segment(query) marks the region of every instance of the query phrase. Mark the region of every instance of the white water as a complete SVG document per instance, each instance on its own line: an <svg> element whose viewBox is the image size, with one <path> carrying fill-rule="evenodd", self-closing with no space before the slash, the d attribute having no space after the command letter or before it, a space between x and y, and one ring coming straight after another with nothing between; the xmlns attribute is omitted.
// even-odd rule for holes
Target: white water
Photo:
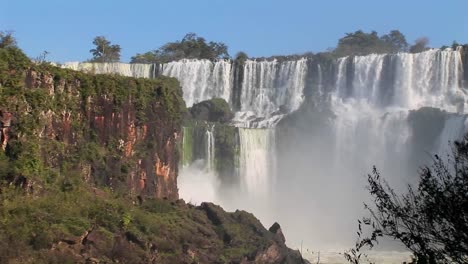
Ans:
<svg viewBox="0 0 468 264"><path fill-rule="evenodd" d="M272 129L253 129L239 128L240 148L240 155L239 159L240 177L242 190L249 194L262 195L269 194L275 179L276 170L275 169L276 164L275 159L275 131Z"/></svg>
<svg viewBox="0 0 468 264"><path fill-rule="evenodd" d="M240 126L249 127L272 127L283 117L276 112L282 108L284 113L289 113L298 109L303 100L303 91L305 87L305 79L307 71L307 59L302 59L295 61L287 61L279 63L275 60L271 61L260 61L246 60L244 67L244 77L242 82L241 101L241 111L237 113L234 119Z"/></svg>
<svg viewBox="0 0 468 264"><path fill-rule="evenodd" d="M214 126L210 126L205 132L206 142L205 146L206 150L205 149L206 157L206 169L209 171L214 171L215 161L215 140L213 132L214 128Z"/></svg>
<svg viewBox="0 0 468 264"><path fill-rule="evenodd" d="M459 52L450 50L430 50L419 54L373 55L341 58L336 61L334 79L326 81L326 69L318 65L318 93L320 97L329 91L329 101L324 102L336 116L328 121L330 129L321 136L300 132L299 145L292 144L287 155L277 162L276 157L282 153L276 153L275 125L287 114L297 109L302 104L307 70L306 60L280 62L276 61L247 61L244 66L241 96L241 110L234 119L235 125L241 127L266 127L271 129L240 129L240 153L239 162L241 189L222 189L212 170L206 174L206 167L195 162L191 169L182 169L179 180L180 196L189 200L196 197L216 202L231 210L238 208L252 211L267 226L276 221L280 222L291 246L298 246L302 240L307 247L314 249L350 247L354 241L356 219L362 215L362 201L366 200L365 174L371 171L372 165L376 165L393 186L402 187L416 175L415 171L408 171L407 163L413 159L412 155L428 156L434 152L447 152L447 141L459 138L467 130L466 117L462 115L450 115L445 119L442 130L435 140L434 149L423 149L424 153L412 153L411 149L414 139L423 135L415 135L408 120L409 112L424 107L434 107L454 113L466 114L467 92L461 88L462 64ZM176 77L181 83L188 106L199 101L220 96L229 102L234 89L232 63L225 61L214 62L191 60L185 60L161 66L165 75ZM105 66L73 65L77 69L81 68L92 69L97 73L111 72L131 76L150 76L155 67L113 64ZM278 177L276 167L292 164L291 168L284 169ZM214 153L215 143L207 146ZM317 124L299 124L313 128ZM326 83L334 83L333 87L325 87Z"/></svg>
<svg viewBox="0 0 468 264"><path fill-rule="evenodd" d="M155 70L157 65L151 64L138 64L116 63L89 63L73 62L68 63L64 63L63 67L75 70L98 74L115 74L132 77L139 78L155 78L156 74Z"/></svg>
<svg viewBox="0 0 468 264"><path fill-rule="evenodd" d="M307 71L306 58L301 60L280 62L275 61L258 61L246 60L244 67L244 77L242 81L241 106L242 112L236 115L235 121L238 126L247 127L270 127L277 123L283 116L276 113L282 107L286 113L292 112L298 108L303 100L303 92L305 85L305 78ZM62 67L99 74L110 73L134 77L155 78L158 73L156 69L160 68L163 75L177 78L181 85L185 102L188 107L196 103L213 98L222 98L231 104L231 98L234 87L233 82L234 78L233 63L227 60L221 60L213 62L208 60L192 60L187 59L159 65L153 64L98 63L80 63L74 62L64 64Z"/></svg>
<svg viewBox="0 0 468 264"><path fill-rule="evenodd" d="M336 79L336 89L333 96L344 101L349 100L362 100L377 108L391 110L392 108L415 109L426 106L438 108L452 112L466 112L466 91L460 88L462 73L462 61L460 52L449 49L442 51L436 49L416 54L402 53L394 55L373 55L342 58L338 60L338 71ZM347 81L347 71L346 64L351 60L354 67L352 85L349 90L346 85ZM392 72L395 76L389 80L382 80L383 74Z"/></svg>
<svg viewBox="0 0 468 264"><path fill-rule="evenodd" d="M214 62L207 60L179 60L181 61L170 62L162 66L162 74L168 76L177 78L179 80L182 87L185 101L189 107L196 103L213 98L222 98L229 102L231 101L232 80L232 64L228 61L222 60Z"/></svg>
<svg viewBox="0 0 468 264"><path fill-rule="evenodd" d="M468 98L465 90L461 88L462 67L460 53L452 50L432 50L417 54L375 55L340 58L336 63L335 85L331 90L329 106L335 117L329 120L329 130L318 138L314 135L302 134L296 145L290 148L291 155L283 155L280 164L288 164L281 172L281 177L285 177L277 187L276 195L295 202L297 209L286 208L288 203L282 203L278 212L280 223L284 223L284 230L297 245L298 241L304 240L306 245L315 249L342 248L353 244L357 218L363 215L362 202L369 198L365 190L365 175L371 171L373 164L397 191L404 191L406 185L415 183L417 175L416 168L418 164L409 164L417 159L429 162L432 153L448 152L448 141L458 139L467 131L466 116L466 103ZM434 139L434 148L427 146L414 146L416 140L433 131L423 131L416 135L413 126L418 125L408 118L411 111L423 107L432 107L459 114L444 114L445 120L435 119L432 122L442 122L443 129ZM301 219L291 219L290 215L301 215ZM298 193L288 192L281 189L296 189ZM303 140L309 140L315 144L311 146ZM301 141L309 147L300 148ZM290 138L291 145L296 139ZM431 123L431 118L423 122Z"/></svg>

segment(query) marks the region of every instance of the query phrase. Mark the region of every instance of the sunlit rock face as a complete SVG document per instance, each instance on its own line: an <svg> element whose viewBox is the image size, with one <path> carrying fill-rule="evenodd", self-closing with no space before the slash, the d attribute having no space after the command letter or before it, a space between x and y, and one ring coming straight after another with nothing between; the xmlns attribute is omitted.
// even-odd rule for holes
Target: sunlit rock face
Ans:
<svg viewBox="0 0 468 264"><path fill-rule="evenodd" d="M242 63L228 61L184 60L161 65L127 65L119 72L110 65L93 67L97 70L107 68L124 75L153 77L160 74L176 77L181 83L184 98L188 106L214 97L226 99L235 113L229 124L235 128L226 135L226 130L217 129L218 124L199 124L184 129L184 162L182 168L180 193L183 198L196 200L198 186L207 186L212 189L203 193L228 209L241 208L254 212L267 225L277 221L282 224L284 233L292 245L299 245L301 241L313 249L342 247L353 243L356 218L362 214L362 202L366 200L365 177L374 164L398 191L416 181L417 167L430 160L431 153L448 152L447 141L458 139L466 132L467 90L466 52L460 49L430 50L420 53L375 54L327 60L317 57L288 60L248 60ZM229 176L218 171L218 166L227 162L226 156L218 153L228 153L234 167ZM221 143L231 142L229 152L219 150ZM146 73L140 72L145 67Z"/></svg>
<svg viewBox="0 0 468 264"><path fill-rule="evenodd" d="M44 144L38 146L45 163L49 168L56 168L65 162L65 155L76 156L83 175L83 179L92 185L103 186L124 191L133 196L152 197L178 199L177 176L179 157L177 144L181 130L181 117L177 118L185 109L177 83L172 80L161 81L137 80L122 77L117 81L108 76L86 76L69 72L66 78L47 71L25 70L24 89L30 92L29 97L46 94L45 98L40 96L36 108L22 102L17 102L18 107L10 109L9 104L5 104L0 110L0 143L3 150L8 151L9 138L13 138L18 142L28 141L41 142L45 139ZM122 95L123 91L108 92L117 85L126 85L147 91L157 96L147 99L145 106L135 105L135 97ZM50 147L54 144L61 146L63 153ZM87 150L75 154L77 147ZM108 152L113 154L104 157L100 154ZM170 111L166 105L169 101L172 107ZM30 130L25 132L11 126ZM118 92L122 97L116 99ZM166 94L165 89L172 91ZM102 91L96 94L96 90Z"/></svg>

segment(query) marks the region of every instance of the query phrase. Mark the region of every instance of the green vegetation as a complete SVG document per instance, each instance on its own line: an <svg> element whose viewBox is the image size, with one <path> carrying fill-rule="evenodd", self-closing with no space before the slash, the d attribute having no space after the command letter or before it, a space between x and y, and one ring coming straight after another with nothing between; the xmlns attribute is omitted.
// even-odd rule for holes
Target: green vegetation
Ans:
<svg viewBox="0 0 468 264"><path fill-rule="evenodd" d="M434 156L432 165L422 167L419 172L419 183L416 189L409 187L406 194L398 195L381 176L375 167L372 174L368 175L368 188L374 200L372 206L365 205L371 215L359 222L358 233L359 237L354 248L345 254L346 259L352 263L362 263L363 252L364 248L371 248L378 242L378 238L383 236L392 238L399 241L414 254L414 263L422 264L445 263L467 263L468 259L468 135L463 141L454 143L453 154L447 157ZM370 235L365 237L362 226L370 228Z"/></svg>
<svg viewBox="0 0 468 264"><path fill-rule="evenodd" d="M94 48L89 51L93 54L93 58L89 61L94 62L119 62L120 60L120 53L121 49L120 45L115 44L111 46L111 42L107 40L104 36L98 36L93 40L93 44L97 47Z"/></svg>
<svg viewBox="0 0 468 264"><path fill-rule="evenodd" d="M131 63L163 63L183 59L209 59L207 60L225 59L229 59L228 48L224 43L212 41L208 42L202 37L197 36L195 33L188 33L181 41L169 42L158 49L141 54L137 54L131 58Z"/></svg>
<svg viewBox="0 0 468 264"><path fill-rule="evenodd" d="M189 109L191 114L194 119L199 120L214 122L219 122L224 123L230 121L234 115L230 108L229 104L225 100L221 98L214 98L212 99L203 101L199 103L195 104Z"/></svg>
<svg viewBox="0 0 468 264"><path fill-rule="evenodd" d="M106 133L104 127L93 127L98 124L87 118L102 118L123 113L129 117L134 116L134 125L140 130L142 125L156 121L162 126L175 129L179 126L186 111L178 81L172 78L162 77L154 80L129 78L115 75L92 75L59 68L46 64L33 64L17 47L0 48L0 99L3 103L0 109L0 115L12 115L11 127L8 132L9 136L3 160L0 164L4 176L1 180L9 182L18 177L25 177L30 181L35 182L42 188L54 188L55 184L62 184L69 173L79 175L81 170L89 164L93 171L92 180L97 184L108 184L110 179L114 179L116 187L120 185L125 186L129 172L128 165L154 152L160 146L153 139L156 135L149 137L153 144L140 143L135 145L133 156L123 157L119 141L126 137L127 131L115 128ZM172 135L174 131L168 130L167 134Z"/></svg>
<svg viewBox="0 0 468 264"><path fill-rule="evenodd" d="M360 30L353 33L347 33L345 37L339 39L337 48L333 51L337 56L358 55L366 55L372 53L391 53L398 52L407 51L408 47L408 44L405 37L402 33L397 30L392 30L389 34L383 35L379 37L377 32L373 31L370 33L366 33Z"/></svg>

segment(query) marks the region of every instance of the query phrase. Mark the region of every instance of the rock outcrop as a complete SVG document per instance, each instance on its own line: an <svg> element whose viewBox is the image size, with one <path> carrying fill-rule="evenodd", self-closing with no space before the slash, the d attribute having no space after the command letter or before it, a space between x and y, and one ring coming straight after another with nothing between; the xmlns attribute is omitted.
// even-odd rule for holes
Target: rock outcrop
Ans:
<svg viewBox="0 0 468 264"><path fill-rule="evenodd" d="M200 103L195 104L190 108L190 112L193 118L197 120L207 121L212 122L219 122L224 123L230 121L234 115L230 108L228 103L224 99L220 98L213 98L213 99L200 102Z"/></svg>

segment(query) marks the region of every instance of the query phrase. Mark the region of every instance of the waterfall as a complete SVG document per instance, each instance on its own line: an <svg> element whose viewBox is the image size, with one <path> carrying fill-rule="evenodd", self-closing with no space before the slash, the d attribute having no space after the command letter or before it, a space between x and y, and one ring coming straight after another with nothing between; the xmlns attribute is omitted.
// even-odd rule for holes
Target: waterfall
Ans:
<svg viewBox="0 0 468 264"><path fill-rule="evenodd" d="M283 113L288 113L298 109L303 100L303 91L305 87L305 80L307 72L307 59L301 59L296 61L292 61L278 62L277 60L269 61L261 61L247 60L244 65L241 96L241 111L237 114L235 119L241 126L248 127L271 127L279 121L278 112ZM258 118L262 121L267 120L260 124Z"/></svg>
<svg viewBox="0 0 468 264"><path fill-rule="evenodd" d="M162 66L162 74L168 76L177 78L179 80L183 90L183 97L189 107L196 103L213 98L224 98L229 104L230 100L232 87L232 80L231 71L232 65L229 61L221 60L214 62L207 60L181 60L179 61L170 62Z"/></svg>
<svg viewBox="0 0 468 264"><path fill-rule="evenodd" d="M183 127L182 130L183 134L182 145L182 160L181 162L183 166L188 166L193 160L193 129L190 127Z"/></svg>
<svg viewBox="0 0 468 264"><path fill-rule="evenodd" d="M275 178L276 155L275 154L275 133L274 129L255 129L239 128L240 148L240 156L239 158L241 183L243 190L250 194L265 194L270 190Z"/></svg>
<svg viewBox="0 0 468 264"><path fill-rule="evenodd" d="M70 63L65 63L62 67L69 68L75 70L98 74L118 74L124 76L139 78L154 78L157 76L157 72L158 64L138 64L116 63L88 63L72 62Z"/></svg>
<svg viewBox="0 0 468 264"><path fill-rule="evenodd" d="M206 139L205 148L206 158L205 156L206 162L206 169L209 171L214 171L215 159L215 143L214 134L213 132L214 126L210 126L210 127L206 129L205 135Z"/></svg>
<svg viewBox="0 0 468 264"><path fill-rule="evenodd" d="M243 66L243 78L241 84L241 112L237 114L235 122L241 127L271 127L281 119L282 115L298 109L303 100L303 93L307 71L307 59L280 62L276 60L270 61L263 61L247 60ZM181 85L185 102L189 107L196 103L213 98L223 98L232 106L232 96L234 88L234 78L233 63L228 60L219 60L214 62L207 60L184 59L159 65L155 64L96 63L67 63L62 67L99 74L118 74L124 76L154 78L159 74L177 78Z"/></svg>
<svg viewBox="0 0 468 264"><path fill-rule="evenodd" d="M227 60L212 61L204 60L182 60L159 65L125 64L120 63L98 64L94 63L68 64L64 67L99 73L115 73L127 76L151 78L161 74L177 78L180 82L187 106L214 97L224 98L237 111L231 125L239 127L239 177L239 186L220 187L219 176L215 172L215 152L221 157L218 153L221 142L215 142L214 127L199 131L184 128L183 147L183 167L180 174L181 197L188 198L198 194L231 209L250 209L267 225L279 220L292 246L302 241L315 249L346 246L354 240L355 220L362 214L362 202L366 200L365 177L375 164L391 185L399 189L416 180L418 162L430 162L431 153L448 153L447 142L460 138L468 129L467 112L468 94L462 86L464 72L460 49L432 50L419 53L375 54L345 57L322 63L320 58L292 60L248 60L240 65ZM413 112L419 112L417 121L410 118ZM304 88L312 98L304 98ZM437 108L431 111L422 107Z"/></svg>
<svg viewBox="0 0 468 264"><path fill-rule="evenodd" d="M466 112L466 91L460 88L463 68L462 63L461 53L450 49L444 50L434 49L416 54L407 53L391 54L373 54L365 56L347 57L337 60L337 70L335 90L333 95L341 101L358 100L363 101L377 108L389 108L416 109L426 106L439 108L452 112Z"/></svg>

